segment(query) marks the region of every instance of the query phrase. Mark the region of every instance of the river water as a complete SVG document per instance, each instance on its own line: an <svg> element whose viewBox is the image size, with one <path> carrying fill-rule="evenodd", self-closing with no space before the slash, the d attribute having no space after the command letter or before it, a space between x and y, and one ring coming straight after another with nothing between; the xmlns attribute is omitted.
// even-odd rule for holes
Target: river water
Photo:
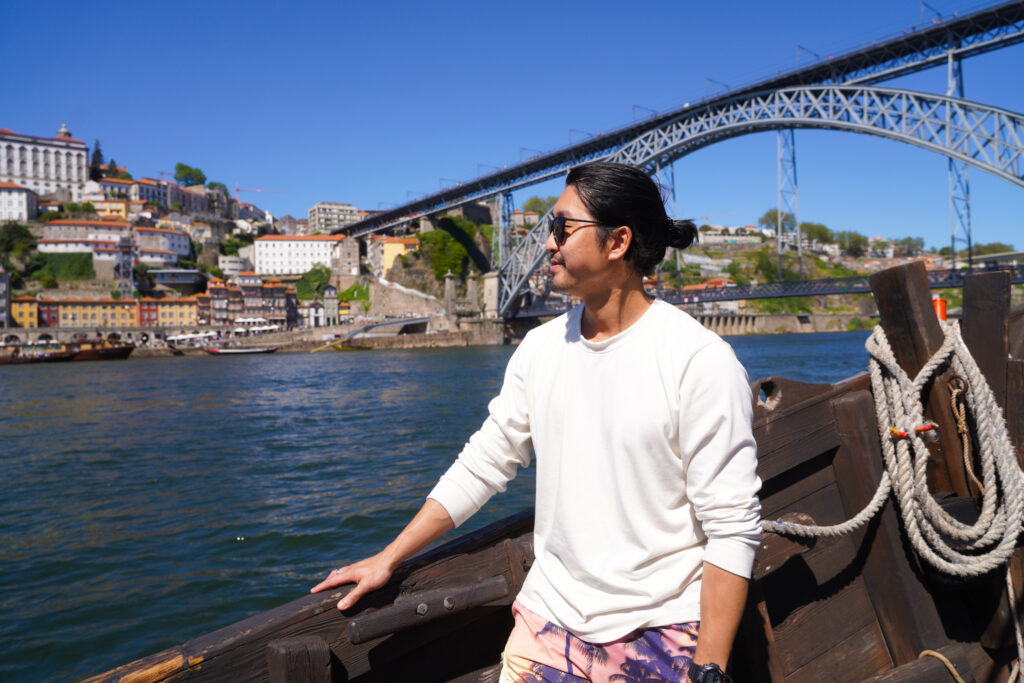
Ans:
<svg viewBox="0 0 1024 683"><path fill-rule="evenodd" d="M302 595L331 567L375 551L402 528L486 414L486 403L497 391L512 347L159 359L0 367L0 681L63 681L80 679L224 626ZM730 338L751 379L776 374L806 381L834 381L866 368L865 333L834 333ZM529 468L459 531L470 531L532 504L533 470Z"/></svg>

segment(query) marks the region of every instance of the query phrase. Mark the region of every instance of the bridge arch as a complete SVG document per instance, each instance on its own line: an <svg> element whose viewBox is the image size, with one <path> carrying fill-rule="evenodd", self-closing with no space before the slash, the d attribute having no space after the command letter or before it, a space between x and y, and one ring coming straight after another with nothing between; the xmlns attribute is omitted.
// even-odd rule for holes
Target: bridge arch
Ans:
<svg viewBox="0 0 1024 683"><path fill-rule="evenodd" d="M606 158L643 167L653 172L656 163L663 165L716 142L752 133L789 128L810 128L847 131L878 136L912 145L955 158L1024 188L1024 115L962 99L913 91L862 86L811 86L776 90L733 98L711 106L699 107L641 135Z"/></svg>
<svg viewBox="0 0 1024 683"><path fill-rule="evenodd" d="M899 89L864 86L818 85L757 92L694 108L637 137L601 159L643 167L649 173L699 149L727 139L758 132L794 128L808 128L847 131L878 136L923 148L964 162L1024 189L1024 115L963 99ZM548 219L546 215L513 249L499 269L500 280L498 310L500 315L510 315L514 303L526 289L528 280L543 259Z"/></svg>

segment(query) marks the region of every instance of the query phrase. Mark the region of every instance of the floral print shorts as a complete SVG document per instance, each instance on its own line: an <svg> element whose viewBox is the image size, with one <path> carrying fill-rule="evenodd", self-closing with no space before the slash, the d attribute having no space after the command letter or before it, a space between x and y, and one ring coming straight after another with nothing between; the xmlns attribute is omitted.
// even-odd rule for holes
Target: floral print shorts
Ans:
<svg viewBox="0 0 1024 683"><path fill-rule="evenodd" d="M512 607L515 624L502 657L501 683L568 683L585 682L602 683L606 681L629 683L634 681L647 683L684 681L697 644L699 622L680 623L659 628L640 629L616 641L600 644L588 643L532 612L516 601Z"/></svg>

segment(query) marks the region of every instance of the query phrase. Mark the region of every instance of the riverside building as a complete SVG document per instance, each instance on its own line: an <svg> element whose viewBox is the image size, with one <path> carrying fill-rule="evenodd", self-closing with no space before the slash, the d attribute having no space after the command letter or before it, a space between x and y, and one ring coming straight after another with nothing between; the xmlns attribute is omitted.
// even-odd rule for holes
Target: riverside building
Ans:
<svg viewBox="0 0 1024 683"><path fill-rule="evenodd" d="M0 127L0 182L12 182L39 195L65 195L67 201L80 202L87 178L87 148L85 143L72 137L66 126L62 125L55 138L50 138L19 134Z"/></svg>
<svg viewBox="0 0 1024 683"><path fill-rule="evenodd" d="M347 275L358 275L359 251L358 242L343 235L267 235L257 238L254 243L255 249L254 263L256 272L262 275L300 275L309 271L314 265L319 264L326 266L335 272Z"/></svg>

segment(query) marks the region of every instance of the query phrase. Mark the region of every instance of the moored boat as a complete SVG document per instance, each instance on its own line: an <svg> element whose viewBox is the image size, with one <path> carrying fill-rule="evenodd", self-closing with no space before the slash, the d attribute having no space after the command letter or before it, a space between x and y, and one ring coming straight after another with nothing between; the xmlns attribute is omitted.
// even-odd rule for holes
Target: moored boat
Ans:
<svg viewBox="0 0 1024 683"><path fill-rule="evenodd" d="M204 349L208 354L215 355L233 355L262 354L273 353L277 351L278 347L217 347L213 348L208 348Z"/></svg>
<svg viewBox="0 0 1024 683"><path fill-rule="evenodd" d="M52 362L62 362L72 360L76 354L72 351L53 350L49 349L35 350L30 349L26 350L22 350L17 347L7 347L0 351L0 365Z"/></svg>
<svg viewBox="0 0 1024 683"><path fill-rule="evenodd" d="M905 526L894 496L868 522L848 533L807 538L766 532L757 554L746 612L733 651L733 674L736 681L951 681L950 667L964 680L1004 681L1016 656L1014 603L1021 605L1024 572L1019 549L998 568L970 579L945 577L925 563ZM342 614L333 607L350 587L302 597L290 603L90 679L94 681L497 681L501 651L513 623L508 609L532 564L532 514L525 512L437 548L402 565L384 588L363 597L353 610ZM808 384L771 376L752 383L763 518L805 524L836 525L858 514L872 499L886 469L887 430L879 425L879 399L867 372L830 384ZM975 425L1001 410L1019 464L1024 453L1024 315L1009 312L1009 281L1004 272L970 277L964 285L963 340L998 405L970 414ZM937 440L927 464L927 486L941 507L974 523L982 496L969 475L987 468L977 447L965 454L954 414L959 378L942 366L924 389L925 418L937 426ZM948 339L933 311L923 266L917 264L875 274L871 279L887 343L903 371L913 378Z"/></svg>

